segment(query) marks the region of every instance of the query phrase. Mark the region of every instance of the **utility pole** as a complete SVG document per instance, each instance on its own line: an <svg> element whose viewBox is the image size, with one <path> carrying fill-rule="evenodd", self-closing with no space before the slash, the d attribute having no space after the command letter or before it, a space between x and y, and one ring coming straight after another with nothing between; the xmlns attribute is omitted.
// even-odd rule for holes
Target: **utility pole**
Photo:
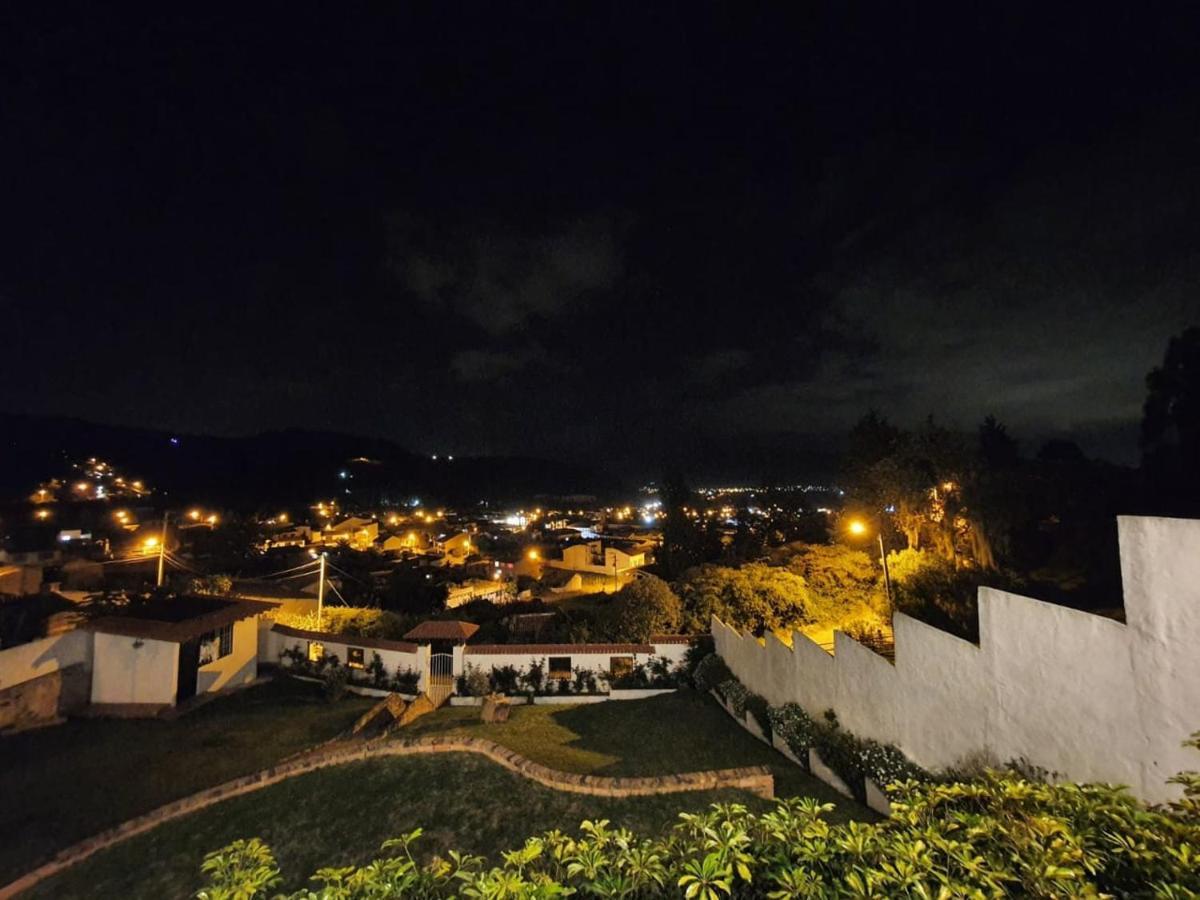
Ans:
<svg viewBox="0 0 1200 900"><path fill-rule="evenodd" d="M890 580L890 576L883 539L882 527L878 534L878 539L880 548L883 571L885 579L885 587L889 608L889 612L894 612L894 607L892 597L892 592Z"/></svg>
<svg viewBox="0 0 1200 900"><path fill-rule="evenodd" d="M318 602L317 619L318 631L322 631L323 615L323 602L325 587L326 559L326 554L323 550L320 556L320 575L318 593Z"/></svg>
<svg viewBox="0 0 1200 900"><path fill-rule="evenodd" d="M164 577L165 550L167 535L167 523L169 515L169 511L164 511L162 530L159 545L159 549L157 569L156 587L161 588L163 585Z"/></svg>

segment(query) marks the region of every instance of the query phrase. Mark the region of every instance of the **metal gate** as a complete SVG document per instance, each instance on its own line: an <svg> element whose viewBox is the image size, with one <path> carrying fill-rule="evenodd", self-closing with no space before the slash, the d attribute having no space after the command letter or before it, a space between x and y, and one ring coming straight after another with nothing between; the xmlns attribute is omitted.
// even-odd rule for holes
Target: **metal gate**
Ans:
<svg viewBox="0 0 1200 900"><path fill-rule="evenodd" d="M428 674L426 692L435 707L441 707L454 691L453 655L449 653L432 653L429 658L429 670Z"/></svg>

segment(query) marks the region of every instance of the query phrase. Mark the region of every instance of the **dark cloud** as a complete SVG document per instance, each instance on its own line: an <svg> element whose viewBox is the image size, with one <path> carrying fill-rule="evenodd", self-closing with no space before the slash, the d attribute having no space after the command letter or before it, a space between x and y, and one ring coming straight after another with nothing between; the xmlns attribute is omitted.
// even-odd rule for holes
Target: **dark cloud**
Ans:
<svg viewBox="0 0 1200 900"><path fill-rule="evenodd" d="M533 318L563 319L575 308L589 304L612 289L622 272L620 240L611 222L600 218L580 219L549 225L538 231L521 231L519 227L488 226L474 223L441 229L410 215L394 215L391 220L388 267L398 282L433 312L459 317L497 337L514 332Z"/></svg>
<svg viewBox="0 0 1200 900"><path fill-rule="evenodd" d="M870 406L906 423L930 414L968 426L993 412L1026 440L1074 434L1090 449L1132 458L1144 377L1173 333L1200 317L1197 29L1181 16L1126 7L987 11L938 3L857 11L833 3L765 14L736 7L610 8L585 15L570 6L475 8L465 17L416 6L340 14L245 12L235 36L217 10L167 11L154 20L104 10L76 19L34 6L1 29L10 141L0 143L9 229L0 250L0 298L13 338L0 356L0 408L232 434L299 424L393 437L419 451L584 456L650 475L668 458L727 467L801 459L809 446L828 446Z"/></svg>

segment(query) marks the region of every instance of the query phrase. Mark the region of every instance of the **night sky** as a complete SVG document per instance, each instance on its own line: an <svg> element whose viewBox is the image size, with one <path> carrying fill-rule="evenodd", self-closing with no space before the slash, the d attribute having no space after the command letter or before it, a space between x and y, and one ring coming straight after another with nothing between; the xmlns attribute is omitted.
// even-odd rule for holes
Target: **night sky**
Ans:
<svg viewBox="0 0 1200 900"><path fill-rule="evenodd" d="M100 3L81 15L54 3L0 11L0 206L5 226L0 248L0 410L74 416L109 423L228 435L299 425L395 439L416 452L598 458L653 470L663 460L735 472L740 460L828 447L871 406L906 425L929 415L968 428L992 412L1028 443L1067 434L1090 451L1132 462L1146 373L1161 357L1168 337L1200 318L1200 32L1194 19L1141 8L994 4L992 13L931 4L725 4L431 3L376 15L351 5L168 4L145 16Z"/></svg>

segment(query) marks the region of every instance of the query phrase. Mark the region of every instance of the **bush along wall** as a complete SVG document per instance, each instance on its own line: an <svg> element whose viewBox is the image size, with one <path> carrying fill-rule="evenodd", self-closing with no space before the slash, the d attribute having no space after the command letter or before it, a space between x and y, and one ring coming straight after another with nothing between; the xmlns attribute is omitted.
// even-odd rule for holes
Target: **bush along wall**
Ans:
<svg viewBox="0 0 1200 900"><path fill-rule="evenodd" d="M285 669L293 674L323 679L325 683L326 694L331 699L339 699L347 685L353 685L391 691L406 694L416 694L419 683L419 674L412 668L397 669L394 673L389 673L380 655L373 652L371 661L362 669L352 668L342 665L338 656L332 653L324 654L316 661L310 661L304 651L296 646L281 651L280 660Z"/></svg>
<svg viewBox="0 0 1200 900"><path fill-rule="evenodd" d="M842 779L860 802L866 799L865 778L870 778L885 793L889 785L908 780L927 781L933 776L909 760L896 746L858 737L842 728L832 710L826 711L822 721L814 721L797 703L772 708L764 698L749 691L714 654L697 666L697 674L704 678L711 677L708 673L728 674L714 689L734 715L741 720L749 710L769 740L774 736L781 738L806 770L809 750L815 749L822 761Z"/></svg>
<svg viewBox="0 0 1200 900"><path fill-rule="evenodd" d="M528 667L520 668L510 665L491 667L468 664L456 684L456 693L461 696L484 696L490 693L500 693L512 696L524 694L529 697L579 695L587 696L606 695L613 689L674 689L684 682L685 676L682 667L674 666L668 657L655 657L644 663L637 664L628 672L615 678L604 672L588 668L577 667L568 675L550 675L544 658L531 663Z"/></svg>
<svg viewBox="0 0 1200 900"><path fill-rule="evenodd" d="M723 898L892 897L1079 897L1194 898L1200 895L1200 773L1180 775L1187 799L1168 808L1148 808L1123 790L1103 785L1045 784L994 771L971 783L905 783L895 791L891 816L877 823L832 824L823 817L834 807L808 798L781 799L772 811L758 815L737 803L715 805L701 814L682 814L668 834L644 839L605 820L583 822L575 835L556 830L528 838L523 845L503 854L498 865L456 852L430 859L419 849L420 829L383 844L380 858L362 867L322 868L312 878L320 887L303 889L290 897L553 898L562 896L640 898L679 896L700 900ZM208 882L197 897L210 899L275 897L282 877L270 848L258 839L240 840L207 856L200 867ZM1200 732L1191 742L1200 749Z"/></svg>

